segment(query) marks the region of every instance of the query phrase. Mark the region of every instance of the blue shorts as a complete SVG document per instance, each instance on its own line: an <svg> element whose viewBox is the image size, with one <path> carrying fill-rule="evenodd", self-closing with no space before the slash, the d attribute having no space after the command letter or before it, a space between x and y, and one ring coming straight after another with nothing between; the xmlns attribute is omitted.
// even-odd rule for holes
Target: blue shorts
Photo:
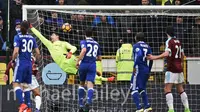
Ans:
<svg viewBox="0 0 200 112"><path fill-rule="evenodd" d="M146 74L140 73L139 72L134 75L133 73L131 80L131 88L133 91L136 90L145 90L146 89L146 85L148 81L150 75L148 74Z"/></svg>
<svg viewBox="0 0 200 112"><path fill-rule="evenodd" d="M81 63L79 69L79 73L80 81L90 81L94 83L96 74L96 63Z"/></svg>
<svg viewBox="0 0 200 112"><path fill-rule="evenodd" d="M13 82L20 83L24 83L31 84L32 78L32 64L28 64L22 63L17 62L16 65L15 70L14 68L14 73Z"/></svg>

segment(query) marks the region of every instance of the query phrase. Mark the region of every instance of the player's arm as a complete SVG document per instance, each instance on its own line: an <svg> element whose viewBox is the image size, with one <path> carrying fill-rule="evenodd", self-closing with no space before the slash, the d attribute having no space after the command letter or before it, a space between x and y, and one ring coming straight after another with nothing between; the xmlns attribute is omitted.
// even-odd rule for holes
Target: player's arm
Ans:
<svg viewBox="0 0 200 112"><path fill-rule="evenodd" d="M154 60L161 59L169 56L169 53L170 55L172 45L167 41L166 44L165 52L164 52L161 54L157 56L149 55L148 55L147 59Z"/></svg>
<svg viewBox="0 0 200 112"><path fill-rule="evenodd" d="M70 57L71 59L72 54L76 52L75 51L78 49L76 47L67 42L64 43L64 44L66 48L66 49L70 50L67 55L68 60Z"/></svg>
<svg viewBox="0 0 200 112"><path fill-rule="evenodd" d="M85 54L87 49L86 48L82 48L81 52L77 61L76 65L78 68L79 64L79 63L83 58Z"/></svg>
<svg viewBox="0 0 200 112"><path fill-rule="evenodd" d="M37 44L35 38L33 40L34 42L33 47L35 51L35 56L37 60L40 60L41 57L39 49Z"/></svg>
<svg viewBox="0 0 200 112"><path fill-rule="evenodd" d="M135 69L141 59L142 58L143 58L142 52L139 48L135 48L135 52L134 50L135 54L134 59L134 69Z"/></svg>
<svg viewBox="0 0 200 112"><path fill-rule="evenodd" d="M19 53L19 51L20 41L18 36L13 37L15 38L14 43L14 50L12 56L12 63L14 63L16 58L17 58L17 57Z"/></svg>
<svg viewBox="0 0 200 112"><path fill-rule="evenodd" d="M37 60L41 59L41 57L40 53L39 48L35 48L35 52L36 54L35 55Z"/></svg>
<svg viewBox="0 0 200 112"><path fill-rule="evenodd" d="M47 46L51 44L51 41L50 41L43 36L40 32L31 25L30 26L31 30L42 42L45 46Z"/></svg>
<svg viewBox="0 0 200 112"><path fill-rule="evenodd" d="M78 69L79 63L83 58L87 50L86 48L86 44L85 41L81 41L80 43L81 47L81 52L78 59L76 65Z"/></svg>
<svg viewBox="0 0 200 112"><path fill-rule="evenodd" d="M12 59L13 63L14 61L17 57L19 53L19 47L15 47L13 52Z"/></svg>
<svg viewBox="0 0 200 112"><path fill-rule="evenodd" d="M169 51L166 51L161 54L157 56L155 56L151 55L150 59L153 60L161 59L169 56Z"/></svg>

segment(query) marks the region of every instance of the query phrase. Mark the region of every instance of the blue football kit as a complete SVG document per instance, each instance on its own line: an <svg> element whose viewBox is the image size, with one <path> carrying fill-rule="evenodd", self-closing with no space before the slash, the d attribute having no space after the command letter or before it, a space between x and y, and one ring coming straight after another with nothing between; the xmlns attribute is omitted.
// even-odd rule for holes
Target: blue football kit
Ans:
<svg viewBox="0 0 200 112"><path fill-rule="evenodd" d="M80 43L82 49L85 48L86 48L86 52L84 57L81 62L79 69L80 81L89 81L94 82L96 74L96 57L101 55L100 48L99 44L91 38L87 38L86 40L82 40Z"/></svg>
<svg viewBox="0 0 200 112"><path fill-rule="evenodd" d="M32 50L38 47L36 43L36 41L34 37L28 34L24 35L23 35L19 33L16 36L15 34L14 41L14 47L18 47L19 49L19 53L18 57L16 61L16 65L14 71L14 77L13 82L21 83L25 83L30 84L32 79L31 80L32 76L32 63L31 58Z"/></svg>
<svg viewBox="0 0 200 112"><path fill-rule="evenodd" d="M134 69L136 70L135 74L134 73L131 81L133 85L133 89L145 89L146 87L146 82L148 81L149 75L152 65L153 64L148 64L146 57L147 56L152 53L151 49L145 42L141 41L137 43L133 46L134 65ZM135 75L135 79L134 78Z"/></svg>
<svg viewBox="0 0 200 112"><path fill-rule="evenodd" d="M146 91L146 86L149 76L153 62L154 61L149 61L149 64L146 58L148 55L152 53L151 48L145 42L141 41L140 41L133 45L134 67L135 71L132 76L131 83L132 95L134 103L135 102L137 110L139 110L139 111L143 108L140 103L140 95L141 95L143 102L144 109L150 109L150 105L148 99L148 97Z"/></svg>

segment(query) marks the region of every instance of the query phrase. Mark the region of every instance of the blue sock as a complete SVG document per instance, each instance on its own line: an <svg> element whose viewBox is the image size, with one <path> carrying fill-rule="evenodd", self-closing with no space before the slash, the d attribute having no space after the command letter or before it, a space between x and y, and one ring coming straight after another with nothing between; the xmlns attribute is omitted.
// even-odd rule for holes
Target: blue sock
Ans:
<svg viewBox="0 0 200 112"><path fill-rule="evenodd" d="M145 108L149 108L150 106L148 99L148 97L145 90L143 90L140 92L144 105Z"/></svg>
<svg viewBox="0 0 200 112"><path fill-rule="evenodd" d="M16 96L21 106L22 103L24 103L22 94L23 92L21 88L20 87L16 87L14 88L16 95Z"/></svg>
<svg viewBox="0 0 200 112"><path fill-rule="evenodd" d="M87 103L90 105L92 104L92 102L94 90L93 88L89 88L88 91Z"/></svg>
<svg viewBox="0 0 200 112"><path fill-rule="evenodd" d="M135 102L137 110L140 110L142 108L140 103L140 99L139 96L140 98L138 91L133 91L132 93L133 101Z"/></svg>
<svg viewBox="0 0 200 112"><path fill-rule="evenodd" d="M84 87L82 87L80 86L78 90L79 100L79 106L82 107L83 107L84 104L83 103L84 96L85 92L84 89L85 91Z"/></svg>
<svg viewBox="0 0 200 112"><path fill-rule="evenodd" d="M24 97L26 104L28 107L29 109L31 106L31 102L30 95L30 91L25 91L24 93Z"/></svg>

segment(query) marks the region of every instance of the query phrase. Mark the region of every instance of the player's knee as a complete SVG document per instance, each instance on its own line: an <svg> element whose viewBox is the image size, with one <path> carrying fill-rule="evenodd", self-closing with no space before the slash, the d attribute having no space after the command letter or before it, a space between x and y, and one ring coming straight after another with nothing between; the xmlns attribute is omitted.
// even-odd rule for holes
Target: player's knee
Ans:
<svg viewBox="0 0 200 112"><path fill-rule="evenodd" d="M164 87L164 92L166 93L170 93L171 91L171 89L167 87Z"/></svg>
<svg viewBox="0 0 200 112"><path fill-rule="evenodd" d="M31 90L28 88L24 89L23 92L26 92Z"/></svg>
<svg viewBox="0 0 200 112"><path fill-rule="evenodd" d="M13 88L20 87L19 83L13 83L12 82Z"/></svg>
<svg viewBox="0 0 200 112"><path fill-rule="evenodd" d="M40 92L38 88L34 89L33 92L34 96L40 96Z"/></svg>
<svg viewBox="0 0 200 112"><path fill-rule="evenodd" d="M140 89L138 92L141 94L145 92L145 90L144 89Z"/></svg>
<svg viewBox="0 0 200 112"><path fill-rule="evenodd" d="M82 90L80 89L85 90L84 86L82 86L80 85L78 89L80 90Z"/></svg>
<svg viewBox="0 0 200 112"><path fill-rule="evenodd" d="M138 93L138 90L133 90L131 93L131 95L135 95L133 94Z"/></svg>
<svg viewBox="0 0 200 112"><path fill-rule="evenodd" d="M80 81L80 86L84 87L85 86L85 82L84 81Z"/></svg>
<svg viewBox="0 0 200 112"><path fill-rule="evenodd" d="M13 87L14 89L14 91L16 91L22 88L18 87Z"/></svg>
<svg viewBox="0 0 200 112"><path fill-rule="evenodd" d="M89 81L87 83L87 87L89 88L93 88L94 84L93 82Z"/></svg>

